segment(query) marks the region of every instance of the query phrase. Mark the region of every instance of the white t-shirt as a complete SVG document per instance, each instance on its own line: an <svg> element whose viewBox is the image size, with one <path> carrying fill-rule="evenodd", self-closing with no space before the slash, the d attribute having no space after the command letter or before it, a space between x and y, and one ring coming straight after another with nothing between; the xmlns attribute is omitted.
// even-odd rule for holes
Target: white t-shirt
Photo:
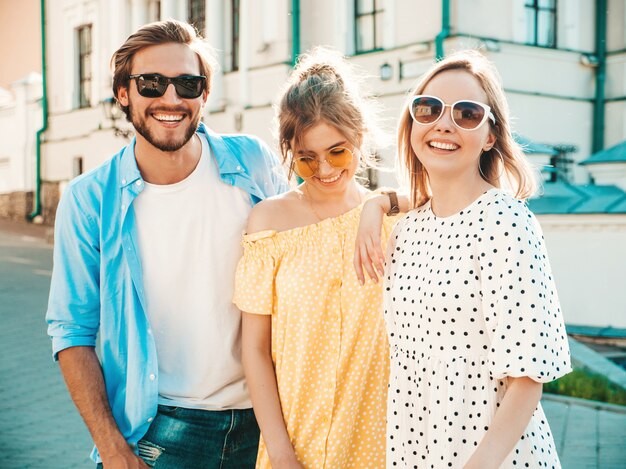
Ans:
<svg viewBox="0 0 626 469"><path fill-rule="evenodd" d="M148 318L156 345L159 369L159 404L211 410L250 408L251 404L245 382L241 358L241 314L232 302L236 266L242 250L240 242L251 207L250 196L243 191L220 180L217 164L211 154L207 140L201 137L202 153L198 165L185 180L169 185L146 184L144 189L134 202Z"/></svg>

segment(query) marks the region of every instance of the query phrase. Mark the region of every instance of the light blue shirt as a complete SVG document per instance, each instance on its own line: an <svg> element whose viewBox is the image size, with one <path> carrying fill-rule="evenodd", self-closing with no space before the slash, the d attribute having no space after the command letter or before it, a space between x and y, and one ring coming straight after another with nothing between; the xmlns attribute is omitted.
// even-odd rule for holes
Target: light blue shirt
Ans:
<svg viewBox="0 0 626 469"><path fill-rule="evenodd" d="M108 399L119 429L131 446L143 437L157 412L158 388L158 369L155 342L149 330L134 214L131 204L145 187L134 156L135 139L130 144L103 165L73 180L64 191L57 210L55 228L54 264L48 309L46 317L55 360L59 351L76 346L95 346L98 331L100 335L100 355ZM241 135L218 135L201 124L197 133L208 141L223 181L249 193L253 204L267 197L286 191L288 186L276 157L267 146L257 138ZM95 447L91 458L100 463L99 455Z"/></svg>

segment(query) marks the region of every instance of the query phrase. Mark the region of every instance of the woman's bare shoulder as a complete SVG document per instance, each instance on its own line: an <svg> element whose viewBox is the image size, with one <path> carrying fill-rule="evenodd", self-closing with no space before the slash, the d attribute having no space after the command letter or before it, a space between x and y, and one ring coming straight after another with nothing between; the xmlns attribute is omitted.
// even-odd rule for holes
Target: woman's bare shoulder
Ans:
<svg viewBox="0 0 626 469"><path fill-rule="evenodd" d="M260 231L271 230L281 231L284 227L285 218L291 213L298 209L301 202L301 193L297 190L292 190L285 193L265 199L254 206L248 218L247 233L255 233Z"/></svg>

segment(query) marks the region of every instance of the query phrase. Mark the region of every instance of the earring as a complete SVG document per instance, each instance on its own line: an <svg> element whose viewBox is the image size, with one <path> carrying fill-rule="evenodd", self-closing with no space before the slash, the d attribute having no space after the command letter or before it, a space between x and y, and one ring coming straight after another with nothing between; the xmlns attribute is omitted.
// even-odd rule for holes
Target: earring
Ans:
<svg viewBox="0 0 626 469"><path fill-rule="evenodd" d="M494 150L498 153L500 161L501 161L501 169L500 174L494 179L498 180L501 178L504 172L505 165L503 164L505 163L504 158L502 154L499 149L494 146L491 149L484 151L481 154L478 165L479 171L484 180L489 181L489 178L483 173L480 161L482 157L482 155L486 153L486 151Z"/></svg>

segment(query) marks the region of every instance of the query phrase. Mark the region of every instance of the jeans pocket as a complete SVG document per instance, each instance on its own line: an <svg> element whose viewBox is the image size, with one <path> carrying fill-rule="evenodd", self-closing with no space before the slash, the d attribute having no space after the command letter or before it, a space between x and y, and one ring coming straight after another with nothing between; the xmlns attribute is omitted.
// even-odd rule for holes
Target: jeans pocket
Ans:
<svg viewBox="0 0 626 469"><path fill-rule="evenodd" d="M158 407L158 413L161 413L167 415L171 415L175 414L180 410L183 408L176 406L171 406L159 404Z"/></svg>
<svg viewBox="0 0 626 469"><path fill-rule="evenodd" d="M153 467L156 463L158 459L162 454L165 450L161 447L149 441L145 440L140 440L137 444L138 454L148 466Z"/></svg>

